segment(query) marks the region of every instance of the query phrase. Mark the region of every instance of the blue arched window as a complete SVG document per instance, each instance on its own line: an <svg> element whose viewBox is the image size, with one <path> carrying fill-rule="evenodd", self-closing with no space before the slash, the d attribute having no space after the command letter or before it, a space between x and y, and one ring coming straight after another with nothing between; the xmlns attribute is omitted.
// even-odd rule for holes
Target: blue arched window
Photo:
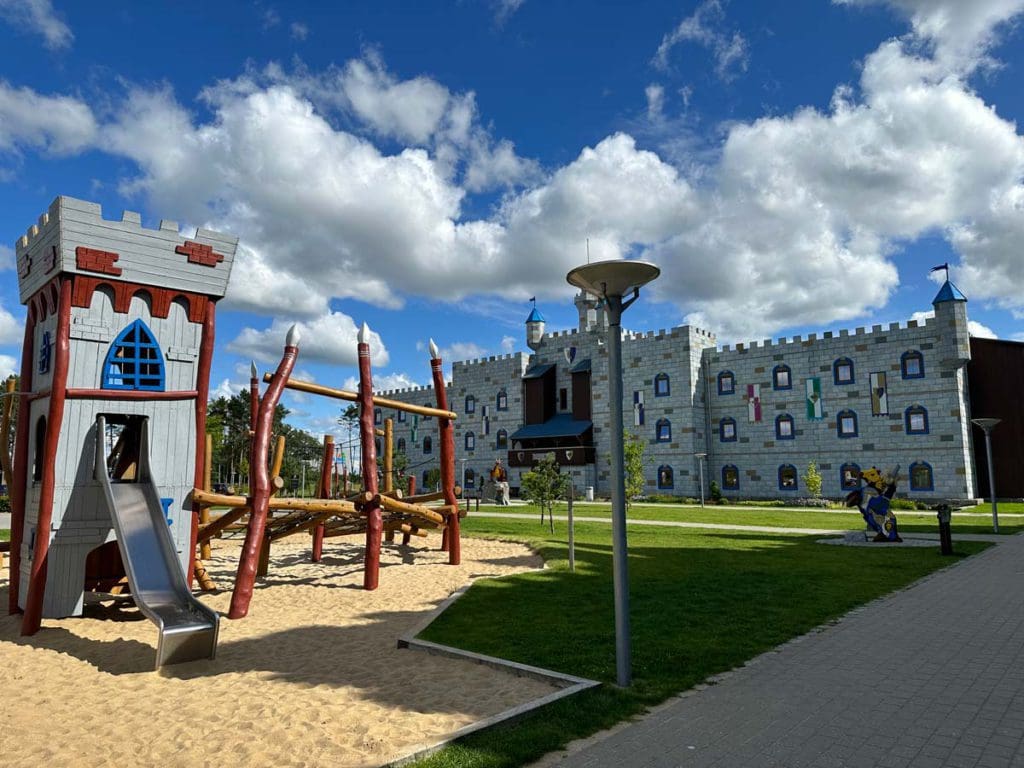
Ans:
<svg viewBox="0 0 1024 768"><path fill-rule="evenodd" d="M843 410L838 413L836 426L838 438L855 438L859 435L857 414L852 410Z"/></svg>
<svg viewBox="0 0 1024 768"><path fill-rule="evenodd" d="M740 486L740 482L738 468L734 465L723 465L721 472L722 482L722 489L727 490L738 490Z"/></svg>
<svg viewBox="0 0 1024 768"><path fill-rule="evenodd" d="M782 364L777 366L773 370L773 389L778 390L787 390L792 389L792 375L791 368L787 365Z"/></svg>
<svg viewBox="0 0 1024 768"><path fill-rule="evenodd" d="M781 440L791 440L795 439L794 421L790 414L780 414L775 421L775 427L776 439Z"/></svg>
<svg viewBox="0 0 1024 768"><path fill-rule="evenodd" d="M375 425L379 425L383 423L383 416L382 409L377 406L374 410L374 421Z"/></svg>
<svg viewBox="0 0 1024 768"><path fill-rule="evenodd" d="M403 454L405 453L406 449L406 442L405 438L399 438L397 442L397 452Z"/></svg>
<svg viewBox="0 0 1024 768"><path fill-rule="evenodd" d="M465 434L465 450L470 451L475 450L475 433L470 431Z"/></svg>
<svg viewBox="0 0 1024 768"><path fill-rule="evenodd" d="M424 454L428 454L432 453L432 441L430 436L424 436L422 444L422 449Z"/></svg>
<svg viewBox="0 0 1024 768"><path fill-rule="evenodd" d="M125 328L112 343L105 360L102 375L102 387L106 389L156 391L165 391L165 371L163 355L157 342L151 331L142 320L138 319Z"/></svg>
<svg viewBox="0 0 1024 768"><path fill-rule="evenodd" d="M840 488L845 491L854 490L860 487L860 468L858 464L854 463L846 463L840 466Z"/></svg>
<svg viewBox="0 0 1024 768"><path fill-rule="evenodd" d="M844 357L834 360L833 367L834 385L844 385L855 383L854 365L851 359Z"/></svg>
<svg viewBox="0 0 1024 768"><path fill-rule="evenodd" d="M671 424L669 420L664 418L658 420L656 423L656 442L671 442Z"/></svg>
<svg viewBox="0 0 1024 768"><path fill-rule="evenodd" d="M505 429L501 429L497 431L496 440L496 449L508 449L508 434Z"/></svg>
<svg viewBox="0 0 1024 768"><path fill-rule="evenodd" d="M723 442L735 442L737 439L736 420L731 417L721 418L719 425L720 441Z"/></svg>
<svg viewBox="0 0 1024 768"><path fill-rule="evenodd" d="M668 374L662 372L655 376L654 383L654 392L656 397L670 396L670 379Z"/></svg>
<svg viewBox="0 0 1024 768"><path fill-rule="evenodd" d="M778 470L778 485L780 490L793 491L798 490L798 477L796 467L790 464L782 464Z"/></svg>
<svg viewBox="0 0 1024 768"><path fill-rule="evenodd" d="M910 491L934 491L933 471L931 465L926 462L916 462L911 464L909 469L910 487Z"/></svg>
<svg viewBox="0 0 1024 768"><path fill-rule="evenodd" d="M901 373L903 379L924 378L925 374L923 355L920 351L914 350L905 352L901 356Z"/></svg>
<svg viewBox="0 0 1024 768"><path fill-rule="evenodd" d="M717 378L718 394L721 395L733 394L735 391L735 375L730 371L723 371L719 373Z"/></svg>
<svg viewBox="0 0 1024 768"><path fill-rule="evenodd" d="M905 411L905 430L907 435L914 435L929 434L929 429L928 412L923 406L917 405L909 406Z"/></svg>
<svg viewBox="0 0 1024 768"><path fill-rule="evenodd" d="M467 395L465 399L465 413L470 414L475 413L475 409L476 401L475 396L471 395Z"/></svg>
<svg viewBox="0 0 1024 768"><path fill-rule="evenodd" d="M471 468L467 467L465 471L464 478L463 487L467 489L471 489L475 488L475 483L476 475L475 471Z"/></svg>
<svg viewBox="0 0 1024 768"><path fill-rule="evenodd" d="M674 475L672 467L667 465L661 465L657 471L657 485L658 489L674 489Z"/></svg>
<svg viewBox="0 0 1024 768"><path fill-rule="evenodd" d="M496 410L500 411L504 411L508 410L508 400L507 391L503 388L497 393L496 400Z"/></svg>

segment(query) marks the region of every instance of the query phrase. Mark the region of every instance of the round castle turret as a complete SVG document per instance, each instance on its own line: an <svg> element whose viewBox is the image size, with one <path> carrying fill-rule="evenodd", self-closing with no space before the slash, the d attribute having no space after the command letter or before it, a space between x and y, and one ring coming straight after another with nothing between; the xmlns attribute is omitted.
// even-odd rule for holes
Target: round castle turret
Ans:
<svg viewBox="0 0 1024 768"><path fill-rule="evenodd" d="M526 330L527 344L533 351L537 351L541 344L544 335L545 325L545 320L535 305L526 321Z"/></svg>

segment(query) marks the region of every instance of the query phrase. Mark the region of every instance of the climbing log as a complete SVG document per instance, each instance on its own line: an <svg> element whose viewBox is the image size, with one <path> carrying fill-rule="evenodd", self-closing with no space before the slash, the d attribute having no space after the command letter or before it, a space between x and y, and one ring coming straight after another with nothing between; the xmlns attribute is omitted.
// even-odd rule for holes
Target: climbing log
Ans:
<svg viewBox="0 0 1024 768"><path fill-rule="evenodd" d="M385 398L377 397L371 397L371 405L417 414L423 416L443 417L456 420L457 414L451 411L438 409L425 406L419 406ZM290 389L352 402L360 402L360 397L357 393L293 379L289 379L285 386ZM271 379L271 374L264 374L263 380L268 383Z"/></svg>
<svg viewBox="0 0 1024 768"><path fill-rule="evenodd" d="M458 509L458 501L455 489L455 458L453 417L439 417L438 424L440 443L440 460L441 484L446 505ZM459 516L456 512L448 514L441 549L449 552L449 565L459 565L461 561L461 549ZM448 411L447 392L442 371L442 361L436 345L431 339L430 346L432 376L438 410Z"/></svg>
<svg viewBox="0 0 1024 768"><path fill-rule="evenodd" d="M378 496L380 504L389 511L402 513L417 516L433 522L439 525L445 525L445 518L443 514L421 505L411 504L384 496Z"/></svg>
<svg viewBox="0 0 1024 768"><path fill-rule="evenodd" d="M331 471L334 460L334 440L332 435L325 435L323 441L323 448L320 479L317 494L320 498L329 499L331 495ZM321 561L325 528L322 522L314 528L311 560L315 563Z"/></svg>
<svg viewBox="0 0 1024 768"><path fill-rule="evenodd" d="M373 389L367 325L364 323L360 331L358 344L359 386L358 398L363 489L374 497L378 495L377 462L374 433ZM374 499L363 505L363 512L366 516L366 540L364 560L364 589L371 590L378 588L380 554L383 524L380 501Z"/></svg>

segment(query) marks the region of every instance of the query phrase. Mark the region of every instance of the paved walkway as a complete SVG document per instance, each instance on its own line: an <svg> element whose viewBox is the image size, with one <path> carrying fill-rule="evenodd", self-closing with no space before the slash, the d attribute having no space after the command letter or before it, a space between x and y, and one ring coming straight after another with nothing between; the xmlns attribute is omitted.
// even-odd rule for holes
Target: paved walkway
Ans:
<svg viewBox="0 0 1024 768"><path fill-rule="evenodd" d="M1024 766L1024 535L1003 538L999 545L847 615L840 622L786 644L706 686L665 703L640 721L577 746L568 757L548 756L540 764L562 768L704 766L739 768L815 766L819 768L873 766L897 768Z"/></svg>

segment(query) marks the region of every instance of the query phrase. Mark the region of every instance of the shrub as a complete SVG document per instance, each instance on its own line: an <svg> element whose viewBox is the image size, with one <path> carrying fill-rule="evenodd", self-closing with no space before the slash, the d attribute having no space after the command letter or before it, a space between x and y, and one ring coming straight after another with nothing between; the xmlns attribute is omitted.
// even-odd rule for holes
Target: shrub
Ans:
<svg viewBox="0 0 1024 768"><path fill-rule="evenodd" d="M739 506L775 507L780 507L787 506L787 502L777 499L762 500L748 499L743 499L730 502L731 504Z"/></svg>
<svg viewBox="0 0 1024 768"><path fill-rule="evenodd" d="M926 503L906 498L894 498L890 500L890 508L900 510L928 510L929 508Z"/></svg>
<svg viewBox="0 0 1024 768"><path fill-rule="evenodd" d="M827 508L831 505L827 500L820 498L800 498L792 501L792 506L800 507Z"/></svg>
<svg viewBox="0 0 1024 768"><path fill-rule="evenodd" d="M818 470L815 462L811 460L808 464L806 474L802 475L806 487L813 498L818 499L821 497L822 483L822 477ZM797 506L818 506L814 505L802 504L798 503Z"/></svg>
<svg viewBox="0 0 1024 768"><path fill-rule="evenodd" d="M715 503L722 503L722 494L719 486L716 480L712 480L709 487L711 500Z"/></svg>
<svg viewBox="0 0 1024 768"><path fill-rule="evenodd" d="M10 500L8 496L4 495L5 496L0 496L0 514L11 514L11 507Z"/></svg>

